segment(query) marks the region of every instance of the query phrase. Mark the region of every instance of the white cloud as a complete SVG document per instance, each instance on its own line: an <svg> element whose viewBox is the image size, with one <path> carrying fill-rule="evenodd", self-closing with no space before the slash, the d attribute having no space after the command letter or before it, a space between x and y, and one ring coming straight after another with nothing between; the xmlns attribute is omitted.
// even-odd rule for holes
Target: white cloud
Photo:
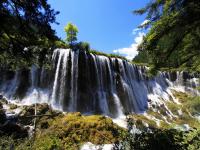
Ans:
<svg viewBox="0 0 200 150"><path fill-rule="evenodd" d="M123 55L128 59L132 60L138 53L137 48L138 48L138 44L139 46L142 42L143 38L144 35L145 37L145 33L141 31L143 29L139 28L135 28L134 30L133 28L132 34L135 35L134 41L132 45L131 43L131 46L126 48L122 48L114 50L112 51L115 53L117 53ZM145 20L139 25L141 26L149 22L149 20Z"/></svg>
<svg viewBox="0 0 200 150"><path fill-rule="evenodd" d="M146 20L148 19L145 20L139 25L142 26L150 22L150 20Z"/></svg>
<svg viewBox="0 0 200 150"><path fill-rule="evenodd" d="M136 36L134 40L133 44L131 44L131 46L127 48L122 48L114 50L113 52L116 53L120 54L125 55L126 58L130 60L132 60L138 53L137 48L140 43L141 45L142 39L143 41L143 36L145 36L145 33L143 32L137 32Z"/></svg>
<svg viewBox="0 0 200 150"><path fill-rule="evenodd" d="M138 31L142 30L138 28L134 28L136 29L133 29L132 34L135 35L139 32Z"/></svg>

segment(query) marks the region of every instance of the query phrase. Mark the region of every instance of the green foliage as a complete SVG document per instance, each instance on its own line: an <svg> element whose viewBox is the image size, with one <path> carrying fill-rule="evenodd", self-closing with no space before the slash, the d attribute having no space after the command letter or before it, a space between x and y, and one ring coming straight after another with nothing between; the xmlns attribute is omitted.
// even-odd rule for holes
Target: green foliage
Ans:
<svg viewBox="0 0 200 150"><path fill-rule="evenodd" d="M150 130L144 131L143 130L139 133L134 132L133 127L134 122L132 122L133 120L132 119L128 119L128 133L123 133L121 134L122 140L119 141L115 143L114 149L117 150L154 150L158 149L167 150L192 150L199 149L200 147L199 143L200 135L200 130L198 129L187 131L180 131L173 129L157 129L155 128Z"/></svg>
<svg viewBox="0 0 200 150"><path fill-rule="evenodd" d="M65 27L64 29L67 35L66 42L68 42L70 46L73 46L77 40L77 37L78 29L74 24L70 23L68 23Z"/></svg>
<svg viewBox="0 0 200 150"><path fill-rule="evenodd" d="M100 55L113 58L119 58L124 60L128 60L124 57L116 54L108 54L98 51L94 50L90 50L89 52L96 55Z"/></svg>
<svg viewBox="0 0 200 150"><path fill-rule="evenodd" d="M40 0L31 2L27 1L5 0L0 3L0 14L1 18L0 31L0 68L13 69L19 67L25 67L29 66L33 63L37 62L37 58L39 57L40 61L45 60L45 56L49 54L51 50L50 47L53 47L54 40L59 40L55 35L55 31L51 29L50 23L55 23L55 17L59 12L54 11L51 7L47 2L47 0ZM37 46L41 47L35 51L31 48Z"/></svg>
<svg viewBox="0 0 200 150"><path fill-rule="evenodd" d="M148 51L143 51L139 52L139 54L131 61L134 63L140 63L147 64L148 65L152 63L152 61L150 55L149 56Z"/></svg>
<svg viewBox="0 0 200 150"><path fill-rule="evenodd" d="M84 51L89 52L90 50L90 44L87 42L81 42L77 43L74 47L74 49L79 49L80 51Z"/></svg>
<svg viewBox="0 0 200 150"><path fill-rule="evenodd" d="M150 31L149 31L144 39L143 43L139 47L140 53L136 59L136 60L143 61L143 57L147 54L150 59L148 59L149 63L153 63L156 69L159 69L163 67L171 67L175 68L179 67L190 68L197 70L199 70L200 62L200 55L199 51L200 43L198 42L200 39L200 19L199 15L194 15L200 13L200 1L196 0L186 1L188 0L176 0L178 1L171 0L167 1L163 0L154 0L149 3L146 7L139 10L135 11L136 14L142 14L146 13L147 15L146 19L148 19L149 23L143 26L150 27Z"/></svg>

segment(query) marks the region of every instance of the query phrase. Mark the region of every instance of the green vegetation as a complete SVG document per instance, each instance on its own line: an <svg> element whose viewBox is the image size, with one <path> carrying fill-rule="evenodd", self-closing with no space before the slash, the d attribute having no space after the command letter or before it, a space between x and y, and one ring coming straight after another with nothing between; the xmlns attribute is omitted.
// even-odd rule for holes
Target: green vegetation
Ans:
<svg viewBox="0 0 200 150"><path fill-rule="evenodd" d="M90 50L89 52L96 55L100 55L113 58L119 58L124 60L128 60L124 57L116 54L109 54L98 51L94 50Z"/></svg>
<svg viewBox="0 0 200 150"><path fill-rule="evenodd" d="M200 113L200 97L198 96L192 96L188 94L180 92L178 92L174 91L175 98L176 97L177 97L181 103L182 105L179 107L183 109L183 111L191 113L191 115L196 115Z"/></svg>
<svg viewBox="0 0 200 150"><path fill-rule="evenodd" d="M1 24L0 25L0 68L10 69L14 69L18 67L26 67L31 65L31 64L39 62L39 64L45 63L48 58L46 58L47 55L52 53L52 49L54 46L54 42L59 40L55 35L55 31L51 28L50 23L56 23L55 17L59 12L53 10L46 0L40 0L31 2L27 1L5 0L0 3Z"/></svg>
<svg viewBox="0 0 200 150"><path fill-rule="evenodd" d="M143 130L147 128L147 126L144 125L147 124L148 124L148 129L149 128L158 128L158 127L155 121L151 119L149 119L145 116L141 114L142 115L138 114L134 114L134 115L129 116L129 119L133 119L132 120L136 126L136 128Z"/></svg>
<svg viewBox="0 0 200 150"><path fill-rule="evenodd" d="M41 0L35 1L31 3L26 1L5 0L0 3L1 24L0 25L0 69L9 70L15 70L19 68L29 68L33 64L37 65L40 67L42 66L46 68L51 69L51 58L54 48L64 48L79 49L88 52L90 51L90 47L89 43L85 42L81 42L77 43L77 37L78 29L73 23L68 23L64 29L67 35L66 42L65 42L60 39L55 35L55 31L51 28L50 24L55 23L57 24L56 19L56 15L60 13L56 11L48 4L47 0ZM109 56L122 58L122 57L111 54Z"/></svg>
<svg viewBox="0 0 200 150"><path fill-rule="evenodd" d="M4 134L0 139L1 148L10 148L11 145L16 149L42 149L78 149L86 142L91 142L98 145L111 143L115 143L115 148L118 149L118 143L122 144L120 150L127 149L144 149L153 150L157 148L165 150L171 149L178 150L176 149L185 150L198 150L200 134L200 124L198 120L191 116L199 113L199 97L194 97L188 94L174 91L174 96L178 98L181 104L177 104L173 102L166 102L166 104L173 114L178 115L171 120L168 115L164 115L170 124L166 123L166 121L163 117L161 111L162 107L157 111L149 110L147 111L148 117L141 114L135 114L127 116L128 126L128 131L119 127L113 123L111 119L98 115L84 116L79 113L68 113L64 114L53 110L46 104L37 104L37 115L47 115L37 118L36 135L29 139L25 137L20 138L18 134ZM29 116L34 115L34 105L30 106L21 106L23 109L19 115L20 116L19 123L23 125L33 125L33 118L25 118L22 116ZM181 131L173 129L179 126L178 125L182 126L184 124L188 124L193 129L189 131ZM134 124L142 133L132 133L131 131ZM154 117L159 120L159 126L154 119L150 119L150 116ZM16 109L16 105L9 105L10 108ZM176 112L180 109L182 110L182 115ZM4 117L4 111L0 115ZM3 122L5 122L4 118Z"/></svg>
<svg viewBox="0 0 200 150"><path fill-rule="evenodd" d="M79 113L71 113L73 114L68 114L64 116L59 117L55 117L57 118L51 122L49 128L42 130L39 131L36 137L36 140L33 147L36 149L39 148L43 148L46 146L50 146L50 141L52 145L54 143L51 137L52 137L56 138L54 140L60 144L57 144L65 149L78 149L83 143L87 142L91 142L95 144L100 144L111 143L115 142L120 139L119 138L119 131L124 131L117 126L118 125L113 124L112 120L102 116L83 116Z"/></svg>
<svg viewBox="0 0 200 150"><path fill-rule="evenodd" d="M70 23L68 23L65 27L64 29L67 35L66 42L69 43L70 46L72 47L75 43L77 41L77 37L78 29L74 24Z"/></svg>
<svg viewBox="0 0 200 150"><path fill-rule="evenodd" d="M155 149L164 150L196 150L200 148L199 146L200 134L200 130L194 130L187 132L182 131L178 131L174 129L161 130L159 129L153 129L153 130L140 133L133 133L129 132L129 133L123 135L123 139L120 143L116 143L114 148L118 150L157 150ZM120 144L120 148L118 148L119 146Z"/></svg>
<svg viewBox="0 0 200 150"><path fill-rule="evenodd" d="M200 110L199 108L200 104L199 97L195 97L188 94L174 91L174 95L178 97L183 104L176 104L173 102L167 102L167 106L172 112L176 112L178 116L172 119L170 119L165 115L170 122L170 124L166 123L162 115L157 111L155 112L151 109L147 111L147 114L156 118L159 120L159 126L156 125L155 121L149 119L143 115L132 115L128 116L128 132L121 134L122 140L116 143L114 149L121 150L127 150L131 149L138 150L153 150L157 149L168 150L196 150L200 148L199 142L200 138L200 121L199 121L190 115L189 110L193 111L193 115L199 114ZM184 124L189 124L190 127L193 127L188 131L181 131L173 128L179 127L176 125L182 125ZM141 131L139 133L134 129L133 124ZM182 114L178 114L176 110L182 109ZM143 124L145 123L149 124L149 129Z"/></svg>
<svg viewBox="0 0 200 150"><path fill-rule="evenodd" d="M98 115L84 116L79 113L68 113L64 114L60 112L52 110L47 104L37 104L37 115L42 115L36 119L36 130L35 135L29 138L27 136L23 137L19 136L26 132L20 128L15 128L19 126L14 124L11 126L7 126L6 129L2 129L2 127L0 127L1 132L0 133L1 138L0 139L0 149L9 149L11 146L18 150L24 149L31 150L38 150L48 149L46 150L55 149L79 149L81 145L87 142L91 142L95 144L113 143L120 140L120 133L127 132L122 128L118 127L117 125L112 122L112 119L102 116ZM18 123L22 126L27 125L33 125L35 120L31 117L35 112L34 107L36 106L32 105L30 106L21 106L22 110L19 115ZM17 133L13 130L11 128L19 129L17 130L22 132L21 133ZM0 113L1 119L4 115ZM6 133L7 130L11 131L13 132ZM5 119L0 121L4 121L2 124L5 122ZM12 107L12 105L9 106Z"/></svg>
<svg viewBox="0 0 200 150"><path fill-rule="evenodd" d="M138 10L134 11L134 13L139 14L147 14L146 19L150 21L141 27L150 28L150 30L145 37L143 43L139 47L140 52L138 56L132 61L136 62L140 62L149 63L153 65L155 69L168 68L177 68L179 67L183 69L187 68L194 71L200 71L200 55L199 51L200 43L198 42L200 39L200 16L195 14L200 14L200 1L196 0L176 0L178 1L170 0L153 0L143 8Z"/></svg>
<svg viewBox="0 0 200 150"><path fill-rule="evenodd" d="M164 129L173 128L178 125L188 124L190 127L195 128L200 128L200 121L195 118L195 116L199 115L200 111L200 97L198 96L193 96L185 93L174 91L173 90L173 95L178 99L181 104L178 104L172 101L173 100L169 101L165 102L165 103L167 107L176 117L170 118L165 114L165 110L162 109L164 108L156 108L158 109L156 112L152 110L151 109L147 111L147 114L152 116L159 120L160 120L160 126L157 128ZM164 119L163 117L164 115L170 124L166 124ZM143 120L145 119L140 119ZM159 114L158 112L159 110Z"/></svg>

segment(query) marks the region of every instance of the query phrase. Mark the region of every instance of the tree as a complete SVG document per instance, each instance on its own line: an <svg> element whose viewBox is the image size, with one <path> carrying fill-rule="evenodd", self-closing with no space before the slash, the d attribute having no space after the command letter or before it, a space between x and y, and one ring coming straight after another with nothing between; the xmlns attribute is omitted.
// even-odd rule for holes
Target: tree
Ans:
<svg viewBox="0 0 200 150"><path fill-rule="evenodd" d="M68 23L67 26L66 25L64 29L67 35L66 41L68 42L71 47L74 45L77 40L77 37L78 29L74 24L70 23Z"/></svg>
<svg viewBox="0 0 200 150"><path fill-rule="evenodd" d="M200 71L200 50L199 52L200 43L196 41L200 41L200 15L196 15L200 13L200 1L198 0L153 0L145 7L139 10L134 11L134 13L139 14L147 14L146 18L150 22L142 27L149 27L150 29L139 48L140 51L148 51L149 56L151 57L155 68L159 69L163 67L174 67L176 68L181 66L190 67Z"/></svg>
<svg viewBox="0 0 200 150"><path fill-rule="evenodd" d="M90 44L87 42L79 42L77 46L77 47L79 50L89 52L90 50Z"/></svg>
<svg viewBox="0 0 200 150"><path fill-rule="evenodd" d="M55 11L47 2L47 0L39 0L35 1L27 0L4 0L0 2L0 44L0 55L1 59L0 61L2 65L7 63L11 64L15 64L19 62L19 61L23 61L28 63L32 61L34 57L33 51L25 50L24 49L32 46L49 47L52 42L59 39L55 35L55 31L51 28L50 23L56 23L55 17L59 12ZM39 52L40 54L40 50L34 52L37 56Z"/></svg>

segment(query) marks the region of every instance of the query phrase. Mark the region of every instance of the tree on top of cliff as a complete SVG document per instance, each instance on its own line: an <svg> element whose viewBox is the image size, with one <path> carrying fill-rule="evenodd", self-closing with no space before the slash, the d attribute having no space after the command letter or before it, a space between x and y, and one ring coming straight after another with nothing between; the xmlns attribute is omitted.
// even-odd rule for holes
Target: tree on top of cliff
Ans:
<svg viewBox="0 0 200 150"><path fill-rule="evenodd" d="M67 36L66 40L69 44L71 48L75 43L77 40L77 38L78 28L76 27L77 26L71 23L68 23L65 27L64 29L67 35Z"/></svg>

